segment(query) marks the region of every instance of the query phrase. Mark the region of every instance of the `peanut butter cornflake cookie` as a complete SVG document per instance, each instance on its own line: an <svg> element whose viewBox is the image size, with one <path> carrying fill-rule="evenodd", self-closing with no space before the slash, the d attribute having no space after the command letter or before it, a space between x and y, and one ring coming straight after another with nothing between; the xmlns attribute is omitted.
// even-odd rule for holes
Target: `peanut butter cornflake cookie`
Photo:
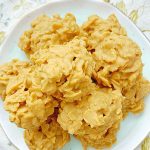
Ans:
<svg viewBox="0 0 150 150"><path fill-rule="evenodd" d="M54 150L61 149L70 139L69 134L71 134L81 141L85 149L89 146L99 149L111 146L116 140L116 135L122 120L127 116L128 112L138 113L144 109L144 98L150 91L150 82L145 79L142 74L143 66L141 59L142 54L139 46L128 37L126 31L119 23L115 15L111 15L107 19L103 19L96 15L89 17L87 21L80 26L76 22L75 17L71 14L66 14L64 18L57 15L50 17L43 15L36 18L31 24L31 28L24 32L21 37L19 42L19 46L29 58L29 62L15 60L0 66L0 94L3 99L4 107L9 113L11 122L13 122L18 126L25 129L25 141L31 150Z"/></svg>
<svg viewBox="0 0 150 150"><path fill-rule="evenodd" d="M27 144L31 150L54 150L61 149L70 139L70 137L68 133L62 129L55 119L53 118L50 122L46 122L42 124L39 128L40 129L34 130L28 130L26 129L24 133L25 140Z"/></svg>

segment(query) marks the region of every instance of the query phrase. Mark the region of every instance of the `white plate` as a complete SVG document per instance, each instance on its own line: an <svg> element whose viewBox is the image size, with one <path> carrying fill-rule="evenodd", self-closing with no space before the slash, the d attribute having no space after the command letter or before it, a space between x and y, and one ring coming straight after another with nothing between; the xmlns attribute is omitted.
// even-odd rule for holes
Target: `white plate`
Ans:
<svg viewBox="0 0 150 150"><path fill-rule="evenodd" d="M49 3L31 12L26 15L17 23L8 36L4 43L0 52L0 64L9 61L14 58L26 59L25 54L18 48L18 44L19 38L23 32L30 27L30 22L37 16L44 13L50 15L57 13L63 15L68 12L73 13L77 18L78 23L82 23L83 21L87 20L87 17L93 14L97 14L105 19L109 15L113 13L117 16L122 26L126 28L129 37L139 44L143 53L142 59L144 64L144 76L148 79L150 79L150 63L149 59L150 55L150 44L146 38L136 26L124 15L116 8L110 5L99 0L51 0ZM133 150L144 138L150 130L150 96L145 99L145 108L144 112L138 115L134 115L130 114L121 124L120 132L118 132L116 145L115 143L111 149L112 150ZM28 150L23 138L23 129L19 129L15 124L9 122L8 113L4 111L2 102L0 102L0 122L4 130L8 137L16 147L17 147L21 150ZM83 150L81 145L76 139L72 138L71 142L64 147L63 150Z"/></svg>

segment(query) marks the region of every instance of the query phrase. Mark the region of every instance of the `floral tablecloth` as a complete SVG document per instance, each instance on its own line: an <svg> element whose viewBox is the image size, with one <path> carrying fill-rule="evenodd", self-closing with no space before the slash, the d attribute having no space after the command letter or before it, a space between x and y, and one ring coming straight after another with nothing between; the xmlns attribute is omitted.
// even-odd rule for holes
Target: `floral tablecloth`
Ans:
<svg viewBox="0 0 150 150"><path fill-rule="evenodd" d="M0 0L0 45L1 45L7 35L7 34L14 23L23 15L32 9L36 8L37 7L42 4L44 4L50 1L51 0ZM118 8L130 18L141 30L150 41L150 0L102 0L109 3L113 5ZM0 150L16 150L16 149L10 141L9 141L4 133L2 128L0 126ZM136 150L141 150L139 149L146 150L150 150L150 136L148 136L141 144Z"/></svg>

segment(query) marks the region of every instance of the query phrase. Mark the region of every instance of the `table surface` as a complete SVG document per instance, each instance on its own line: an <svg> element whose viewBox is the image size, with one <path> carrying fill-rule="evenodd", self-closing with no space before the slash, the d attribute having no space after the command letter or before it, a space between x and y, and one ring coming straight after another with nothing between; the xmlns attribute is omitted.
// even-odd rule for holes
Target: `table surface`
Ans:
<svg viewBox="0 0 150 150"><path fill-rule="evenodd" d="M9 30L16 21L17 20L23 15L32 9L36 8L37 7L50 1L51 0L0 0L0 45L2 44L6 37ZM118 8L124 13L136 24L149 40L150 40L150 0L102 0L109 3L113 5ZM8 139L3 130L1 126L0 127L0 150L16 150L16 149L13 145ZM150 150L150 134L136 149L137 150L141 150L139 149L146 150Z"/></svg>

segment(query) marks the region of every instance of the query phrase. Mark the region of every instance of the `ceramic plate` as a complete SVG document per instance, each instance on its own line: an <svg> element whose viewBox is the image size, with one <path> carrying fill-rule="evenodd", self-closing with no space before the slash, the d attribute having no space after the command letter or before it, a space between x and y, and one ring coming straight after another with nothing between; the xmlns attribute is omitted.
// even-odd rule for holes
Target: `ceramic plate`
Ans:
<svg viewBox="0 0 150 150"><path fill-rule="evenodd" d="M139 45L141 49L143 54L142 56L142 60L144 64L144 68L143 72L145 77L150 80L150 63L149 59L150 55L150 44L146 38L138 28L124 15L116 8L110 5L99 0L50 0L50 2L34 10L26 15L20 20L18 22L11 31L4 43L0 52L0 64L7 62L14 58L18 58L22 60L26 59L25 54L19 49L18 44L19 38L24 31L30 27L30 22L37 16L44 13L50 16L56 13L63 15L69 12L73 13L77 18L77 22L80 24L88 19L86 18L91 15L96 14L104 18L113 13L117 16L122 26L126 28L129 37L133 39ZM150 96L145 99L145 111L138 115L134 115L130 114L121 124L121 127L117 135L117 141L110 150L133 150L146 136L150 130ZM0 100L0 122L6 134L10 140L15 146L21 150L28 150L28 149L24 141L23 134L23 129L18 128L15 124L9 122L8 113L4 110L2 106L2 102ZM82 150L82 147L79 141L73 138L72 138L70 142L62 150Z"/></svg>

